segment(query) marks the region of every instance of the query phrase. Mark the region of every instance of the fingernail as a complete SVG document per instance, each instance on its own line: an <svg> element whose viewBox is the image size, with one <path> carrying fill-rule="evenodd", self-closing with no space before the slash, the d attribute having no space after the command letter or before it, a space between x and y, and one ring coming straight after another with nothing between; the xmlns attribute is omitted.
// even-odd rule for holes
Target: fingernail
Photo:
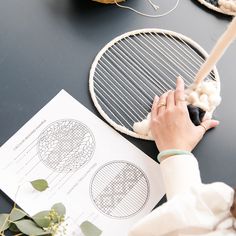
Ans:
<svg viewBox="0 0 236 236"><path fill-rule="evenodd" d="M211 120L211 126L214 127L218 126L220 123L218 120Z"/></svg>

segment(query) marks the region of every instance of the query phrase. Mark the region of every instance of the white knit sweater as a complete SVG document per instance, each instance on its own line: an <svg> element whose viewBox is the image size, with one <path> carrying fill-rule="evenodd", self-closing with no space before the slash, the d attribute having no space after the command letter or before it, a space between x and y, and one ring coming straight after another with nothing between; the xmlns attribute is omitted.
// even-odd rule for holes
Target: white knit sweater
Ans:
<svg viewBox="0 0 236 236"><path fill-rule="evenodd" d="M161 162L161 168L167 196L169 202L167 202L153 211L134 226L129 233L129 236L158 236L162 235L173 236L188 236L192 235L211 236L227 236L236 235L236 231L234 229L236 226L235 218L231 217L230 208L233 202L234 190L230 187L223 183L202 184L197 159L191 155L177 155L168 158Z"/></svg>

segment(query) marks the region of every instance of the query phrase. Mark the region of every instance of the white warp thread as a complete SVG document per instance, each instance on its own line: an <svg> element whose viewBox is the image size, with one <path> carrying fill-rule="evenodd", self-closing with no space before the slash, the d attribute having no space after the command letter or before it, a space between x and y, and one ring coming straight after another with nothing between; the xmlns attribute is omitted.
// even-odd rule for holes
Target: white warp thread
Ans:
<svg viewBox="0 0 236 236"><path fill-rule="evenodd" d="M115 0L115 4L119 7L125 9L130 10L140 15L152 18L156 18L168 15L169 14L176 9L179 3L179 0L176 1L176 3L173 8L166 12L162 14L152 15L141 12L131 7L122 5L117 2L117 0ZM149 2L155 10L158 10L160 7L152 2L151 0L148 0Z"/></svg>

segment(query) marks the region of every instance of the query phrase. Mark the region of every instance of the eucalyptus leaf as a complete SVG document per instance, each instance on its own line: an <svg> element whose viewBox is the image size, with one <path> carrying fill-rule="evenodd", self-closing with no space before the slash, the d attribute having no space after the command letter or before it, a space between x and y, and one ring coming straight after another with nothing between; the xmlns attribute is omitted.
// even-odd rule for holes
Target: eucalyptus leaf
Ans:
<svg viewBox="0 0 236 236"><path fill-rule="evenodd" d="M97 227L95 225L88 221L84 221L80 226L80 227L82 231L85 236L98 236L102 234L102 231Z"/></svg>
<svg viewBox="0 0 236 236"><path fill-rule="evenodd" d="M48 187L48 182L46 180L42 179L38 179L30 182L33 187L37 190L41 192L45 191L49 186Z"/></svg>
<svg viewBox="0 0 236 236"><path fill-rule="evenodd" d="M8 220L9 214L0 214L0 232L1 232L8 229L10 225Z"/></svg>
<svg viewBox="0 0 236 236"><path fill-rule="evenodd" d="M26 219L22 219L24 220L20 220L15 222L14 223L19 230L23 233L27 235L32 235L36 236L41 235L48 235L49 233L49 232L44 230L36 225L32 220Z"/></svg>
<svg viewBox="0 0 236 236"><path fill-rule="evenodd" d="M19 230L14 223L10 223L9 230L12 232L17 233L21 232Z"/></svg>
<svg viewBox="0 0 236 236"><path fill-rule="evenodd" d="M66 210L65 206L61 203L57 203L53 205L51 209L53 209L57 212L59 216L64 216L66 214Z"/></svg>
<svg viewBox="0 0 236 236"><path fill-rule="evenodd" d="M14 207L11 212L10 215L10 221L16 221L20 219L21 219L27 215L27 213L22 210L18 208Z"/></svg>
<svg viewBox="0 0 236 236"><path fill-rule="evenodd" d="M38 213L33 216L32 218L37 225L41 227L45 228L49 227L50 223L50 219L49 217L50 211L42 211Z"/></svg>

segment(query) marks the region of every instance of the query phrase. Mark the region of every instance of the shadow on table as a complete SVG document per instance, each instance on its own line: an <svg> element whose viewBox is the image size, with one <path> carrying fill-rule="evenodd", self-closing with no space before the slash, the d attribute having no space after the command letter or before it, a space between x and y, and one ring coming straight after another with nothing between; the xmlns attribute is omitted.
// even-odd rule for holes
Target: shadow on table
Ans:
<svg viewBox="0 0 236 236"><path fill-rule="evenodd" d="M134 19L134 14L129 11L120 8L114 4L103 4L95 2L91 0L49 0L43 2L44 6L48 10L51 17L59 25L65 25L64 29L74 33L84 38L92 43L99 43L99 39L104 41L104 36L109 35L109 39L111 39L123 32L133 29L132 26ZM129 0L128 4L132 5L141 4L134 1L136 0ZM124 25L127 27L124 30Z"/></svg>
<svg viewBox="0 0 236 236"><path fill-rule="evenodd" d="M113 25L114 28L114 23L119 24L119 20L123 17L129 17L130 12L120 8L114 4L103 4L90 0L49 0L47 3L51 11L59 17L64 17L74 22L75 23L79 23L84 22L82 23L88 26L96 26L98 27L102 25ZM129 0L129 4L136 4L134 0Z"/></svg>

